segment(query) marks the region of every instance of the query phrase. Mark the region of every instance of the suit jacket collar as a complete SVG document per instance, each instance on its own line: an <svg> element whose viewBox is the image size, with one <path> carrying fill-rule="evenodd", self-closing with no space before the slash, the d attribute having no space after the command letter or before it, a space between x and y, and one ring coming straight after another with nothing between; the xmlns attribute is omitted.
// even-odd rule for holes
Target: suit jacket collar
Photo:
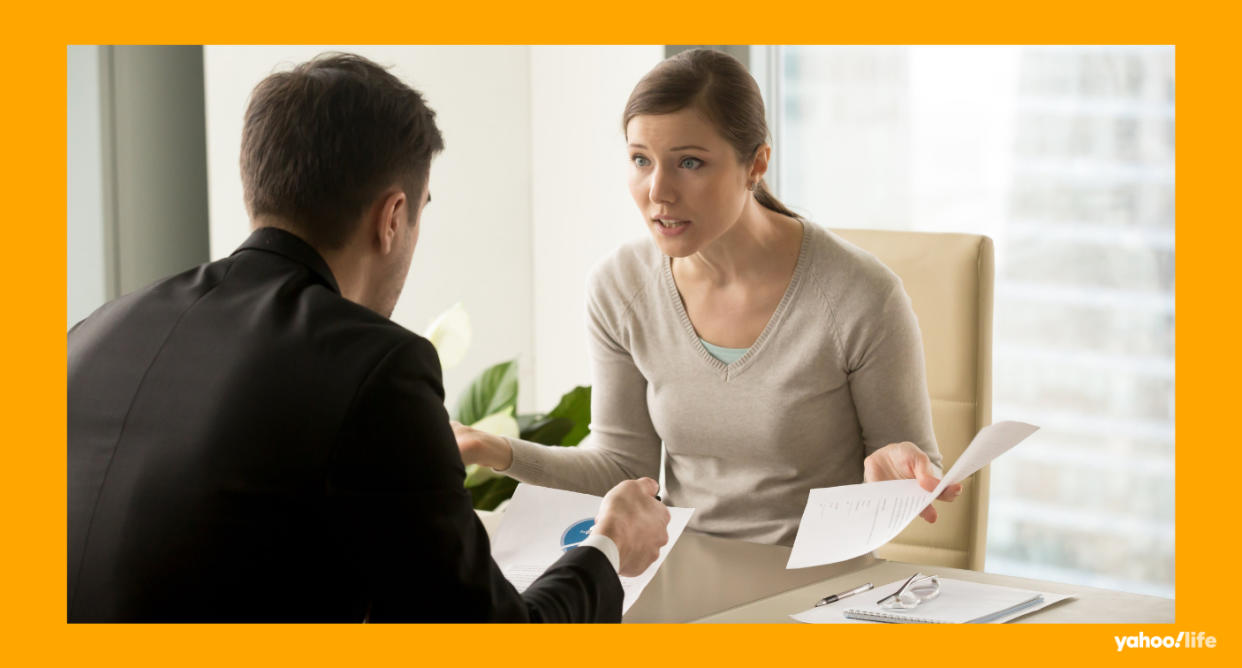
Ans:
<svg viewBox="0 0 1242 668"><path fill-rule="evenodd" d="M293 233L274 227L259 227L250 236L234 253L235 254L244 250L260 250L275 253L307 267L335 292L340 293L340 289L327 263L313 247Z"/></svg>

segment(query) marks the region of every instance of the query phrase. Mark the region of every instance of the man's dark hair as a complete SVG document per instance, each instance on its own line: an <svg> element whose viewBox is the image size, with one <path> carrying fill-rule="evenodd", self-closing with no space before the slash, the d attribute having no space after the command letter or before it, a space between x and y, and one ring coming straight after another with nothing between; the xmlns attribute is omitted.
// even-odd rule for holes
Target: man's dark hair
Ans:
<svg viewBox="0 0 1242 668"><path fill-rule="evenodd" d="M373 61L353 54L327 53L287 71L270 75L253 90L245 116L240 164L246 205L252 218L267 214L280 217L315 246L339 249L353 232L353 225L380 193L394 183L401 183L412 207L417 207L433 156L443 149L443 138L423 97Z"/></svg>

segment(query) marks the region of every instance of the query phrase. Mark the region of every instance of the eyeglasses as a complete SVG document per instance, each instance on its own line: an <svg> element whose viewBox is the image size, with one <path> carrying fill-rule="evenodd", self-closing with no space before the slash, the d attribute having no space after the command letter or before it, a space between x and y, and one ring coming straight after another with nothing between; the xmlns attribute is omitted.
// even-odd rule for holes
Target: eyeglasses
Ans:
<svg viewBox="0 0 1242 668"><path fill-rule="evenodd" d="M912 609L925 602L936 598L940 592L940 582L938 576L915 573L895 592L876 602L878 606L888 609Z"/></svg>

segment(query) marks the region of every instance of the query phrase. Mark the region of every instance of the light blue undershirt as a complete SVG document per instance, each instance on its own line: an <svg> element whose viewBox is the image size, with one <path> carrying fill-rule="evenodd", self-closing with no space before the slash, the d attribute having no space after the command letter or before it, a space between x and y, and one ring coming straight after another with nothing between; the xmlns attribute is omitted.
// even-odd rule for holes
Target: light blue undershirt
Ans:
<svg viewBox="0 0 1242 668"><path fill-rule="evenodd" d="M732 363L744 355L748 350L748 348L727 348L714 345L700 338L700 342L709 353L715 358L727 365Z"/></svg>

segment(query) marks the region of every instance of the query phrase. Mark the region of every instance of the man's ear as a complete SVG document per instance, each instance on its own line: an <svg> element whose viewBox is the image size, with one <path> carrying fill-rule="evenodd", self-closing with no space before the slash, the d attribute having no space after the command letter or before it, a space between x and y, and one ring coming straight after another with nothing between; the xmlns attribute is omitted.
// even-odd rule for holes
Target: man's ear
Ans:
<svg viewBox="0 0 1242 668"><path fill-rule="evenodd" d="M408 200L402 188L393 188L385 191L381 197L373 222L378 246L382 253L386 255L393 251L398 232L398 226L406 224Z"/></svg>

